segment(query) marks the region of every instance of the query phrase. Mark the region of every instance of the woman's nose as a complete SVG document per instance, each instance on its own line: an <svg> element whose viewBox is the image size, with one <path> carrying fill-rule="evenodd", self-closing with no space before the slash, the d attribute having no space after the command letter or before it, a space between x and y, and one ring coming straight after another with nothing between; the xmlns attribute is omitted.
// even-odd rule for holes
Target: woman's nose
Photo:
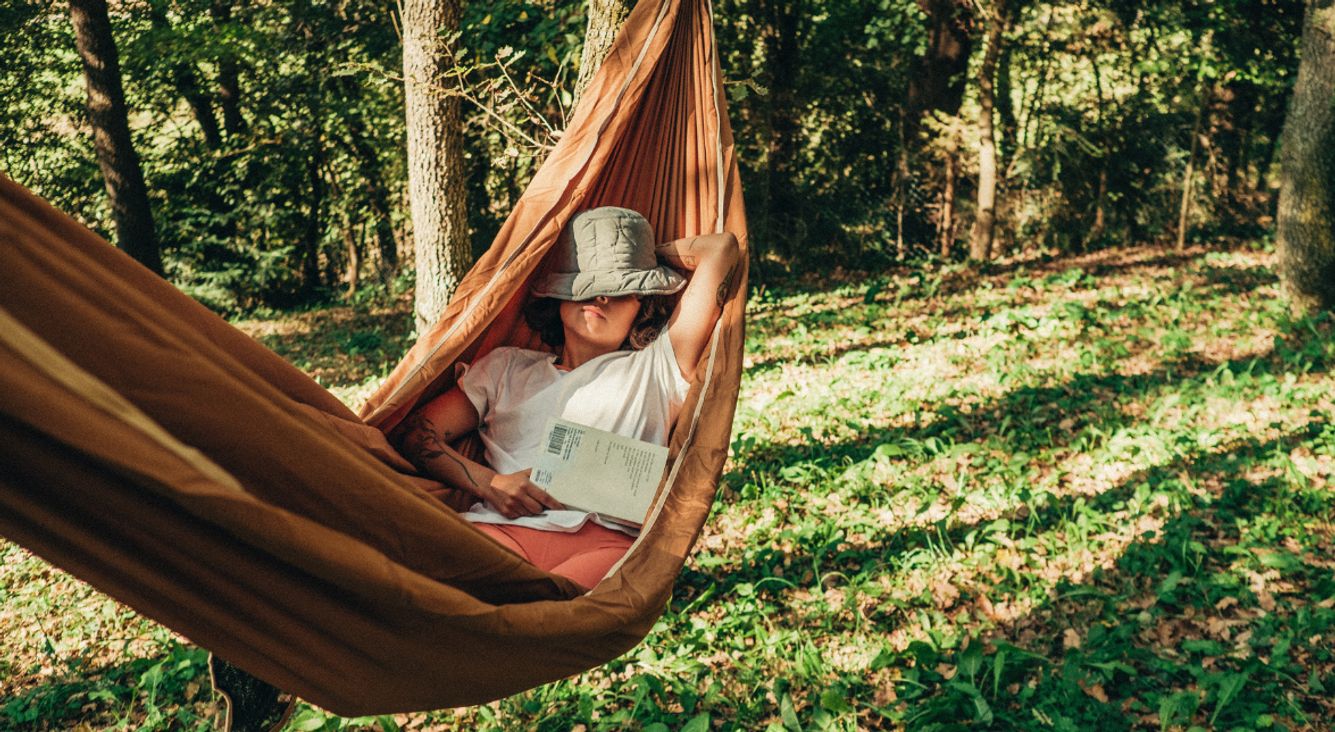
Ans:
<svg viewBox="0 0 1335 732"><path fill-rule="evenodd" d="M598 304L603 305L607 304L609 301L609 297L605 295L597 295L594 299Z"/></svg>

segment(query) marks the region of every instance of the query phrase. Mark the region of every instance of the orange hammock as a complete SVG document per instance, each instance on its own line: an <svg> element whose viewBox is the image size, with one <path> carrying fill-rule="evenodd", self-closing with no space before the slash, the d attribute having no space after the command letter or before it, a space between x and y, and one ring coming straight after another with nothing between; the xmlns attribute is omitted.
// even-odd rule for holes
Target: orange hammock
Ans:
<svg viewBox="0 0 1335 732"><path fill-rule="evenodd" d="M417 474L384 436L414 407L451 386L455 363L505 344L528 345L532 338L518 317L529 281L570 215L585 208L614 204L641 210L663 240L727 229L746 247L745 218L707 0L642 0L631 15L566 131L484 256L466 277L438 323L423 335L358 417L312 380L12 181L0 177L0 533L259 677L341 715L384 713L482 703L600 665L636 645L666 606L672 585L707 516L727 451L741 368L745 276L731 293L671 438L669 467L644 531L620 564L590 593L528 564L469 526L449 506L452 491Z"/></svg>

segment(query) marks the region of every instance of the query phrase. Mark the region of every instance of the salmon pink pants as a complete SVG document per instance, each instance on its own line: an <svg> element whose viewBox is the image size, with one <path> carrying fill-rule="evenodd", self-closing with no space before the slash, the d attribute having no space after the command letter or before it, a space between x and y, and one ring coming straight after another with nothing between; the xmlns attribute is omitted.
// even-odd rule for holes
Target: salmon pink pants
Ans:
<svg viewBox="0 0 1335 732"><path fill-rule="evenodd" d="M584 587L591 588L597 584L616 561L626 553L634 539L623 532L613 530L589 521L580 530L571 533L541 530L505 524L475 523L474 527L490 536L541 569L570 579Z"/></svg>

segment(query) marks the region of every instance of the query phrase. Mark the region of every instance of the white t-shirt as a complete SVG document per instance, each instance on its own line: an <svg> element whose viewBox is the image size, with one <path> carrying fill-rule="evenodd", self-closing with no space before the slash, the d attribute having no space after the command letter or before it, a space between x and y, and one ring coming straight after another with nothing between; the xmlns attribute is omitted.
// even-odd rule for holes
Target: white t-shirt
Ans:
<svg viewBox="0 0 1335 732"><path fill-rule="evenodd" d="M656 340L641 351L617 351L599 356L568 372L556 368L552 353L511 347L496 348L472 364L457 381L480 415L479 433L490 467L501 473L512 473L531 468L540 452L547 419L553 415L587 426L666 446L669 432L690 386L681 373L666 328ZM488 502L477 502L462 516L472 522L519 525L538 529L567 532L577 531L588 521L633 534L635 530L578 510L547 510L537 515L508 519Z"/></svg>

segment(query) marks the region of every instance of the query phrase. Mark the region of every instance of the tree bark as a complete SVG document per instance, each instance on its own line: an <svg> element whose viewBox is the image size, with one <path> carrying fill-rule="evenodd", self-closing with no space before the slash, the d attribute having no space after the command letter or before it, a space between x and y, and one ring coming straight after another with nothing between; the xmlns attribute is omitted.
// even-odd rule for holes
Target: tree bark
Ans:
<svg viewBox="0 0 1335 732"><path fill-rule="evenodd" d="M942 195L942 205L938 229L939 239L939 249L940 257L944 260L949 258L954 240L954 213L956 193L956 181L958 166L958 141L952 128L946 150L945 169L945 177Z"/></svg>
<svg viewBox="0 0 1335 732"><path fill-rule="evenodd" d="M360 283L360 271L362 263L362 227L358 224L355 228L350 217L344 216L344 241L346 252L346 279L347 287L346 296L350 298L355 295Z"/></svg>
<svg viewBox="0 0 1335 732"><path fill-rule="evenodd" d="M375 233L379 257L379 277L385 281L392 279L398 268L397 242L394 236L389 199L389 192L384 182L383 166L374 145L361 108L362 90L356 81L349 77L339 77L335 82L343 101L344 121L349 133L346 143L347 150L356 161L358 171L374 220L373 228Z"/></svg>
<svg viewBox="0 0 1335 732"><path fill-rule="evenodd" d="M94 134L94 145L112 209L117 244L140 263L159 274L164 272L145 182L139 160L132 143L117 51L113 39L105 0L71 0L70 9L77 49L82 60L88 98L87 106Z"/></svg>
<svg viewBox="0 0 1335 732"><path fill-rule="evenodd" d="M923 116L937 110L953 115L958 114L966 87L965 79L973 43L969 31L972 24L972 3L959 0L918 0L917 4L928 19L928 41L926 53L917 61L908 81L906 138L913 144Z"/></svg>
<svg viewBox="0 0 1335 732"><path fill-rule="evenodd" d="M1183 179L1177 233L1176 248L1179 252L1185 249L1186 237L1195 172L1195 161L1197 154L1198 144L1201 136L1204 113L1209 104L1212 88L1203 78L1200 89L1200 99L1196 118L1191 137L1191 142L1187 164Z"/></svg>
<svg viewBox="0 0 1335 732"><path fill-rule="evenodd" d="M1001 53L998 63L995 102L999 127L997 131L997 146L999 159L1010 162L1015 158L1014 153L1019 147L1018 124L1012 100L1012 68L1016 56L1008 45L1001 49Z"/></svg>
<svg viewBox="0 0 1335 732"><path fill-rule="evenodd" d="M1308 0L1301 44L1301 61L1281 140L1281 180L1278 210L1277 239L1281 280L1296 313L1303 314L1335 309L1335 0Z"/></svg>
<svg viewBox="0 0 1335 732"><path fill-rule="evenodd" d="M470 264L471 250L467 223L465 173L459 97L453 93L456 82L449 72L454 55L447 39L458 30L461 9L459 0L405 0L403 7L403 51L410 204L416 261L415 315L419 333L436 321Z"/></svg>
<svg viewBox="0 0 1335 732"><path fill-rule="evenodd" d="M979 178L976 213L970 241L970 258L984 263L991 259L995 232L995 215L998 168L993 119L994 105L994 77L1008 16L1005 0L997 0L994 4L987 41L987 46L978 76L979 100Z"/></svg>
<svg viewBox="0 0 1335 732"><path fill-rule="evenodd" d="M211 150L217 150L221 144L220 130L210 98L202 89L194 62L173 58L167 60L167 70L171 84L187 103L200 126L206 147ZM159 6L152 6L149 11L151 25L157 33L171 34L170 23L164 8Z"/></svg>
<svg viewBox="0 0 1335 732"><path fill-rule="evenodd" d="M765 187L767 191L764 233L775 243L787 243L783 253L788 254L803 235L803 202L795 187L796 163L800 142L800 102L797 98L797 87L800 58L799 36L801 15L805 10L797 0L765 0L760 3L761 43L764 49L766 69L765 78L769 93L765 107L767 139L765 166Z"/></svg>
<svg viewBox="0 0 1335 732"><path fill-rule="evenodd" d="M633 0L588 0L587 22L586 31L574 96L577 103L609 51L616 36L633 6Z"/></svg>
<svg viewBox="0 0 1335 732"><path fill-rule="evenodd" d="M223 128L230 139L242 134L247 130L247 125L241 111L241 93L239 87L239 76L238 65L234 56L226 50L217 61L218 89L219 102L223 115ZM209 7L209 11L215 22L221 27L231 22L231 0L214 0Z"/></svg>

